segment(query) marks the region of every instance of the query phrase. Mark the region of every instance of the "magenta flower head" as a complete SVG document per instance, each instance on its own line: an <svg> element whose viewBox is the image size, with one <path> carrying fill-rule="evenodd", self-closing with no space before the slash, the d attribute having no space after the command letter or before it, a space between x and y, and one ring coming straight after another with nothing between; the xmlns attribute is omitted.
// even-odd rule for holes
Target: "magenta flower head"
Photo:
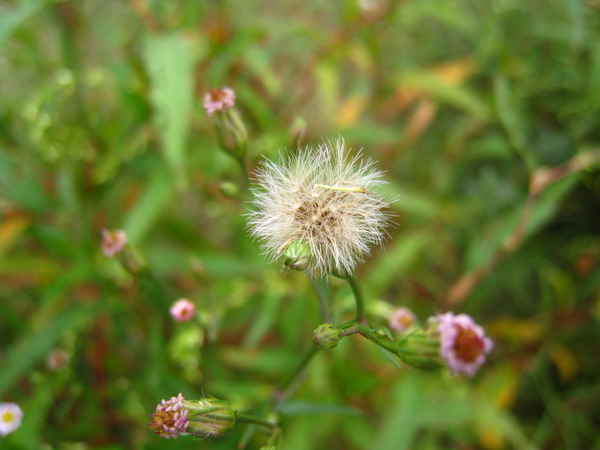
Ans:
<svg viewBox="0 0 600 450"><path fill-rule="evenodd" d="M211 89L204 95L204 107L210 117L217 111L225 111L233 107L235 103L235 92L230 87L226 87L219 89Z"/></svg>
<svg viewBox="0 0 600 450"><path fill-rule="evenodd" d="M14 403L0 403L0 436L5 436L17 429L20 425L22 420L23 415L22 411L18 405Z"/></svg>
<svg viewBox="0 0 600 450"><path fill-rule="evenodd" d="M156 433L165 438L176 438L180 435L191 435L212 438L220 437L232 428L236 421L236 413L227 402L215 398L209 397L198 400L187 401L180 392L177 397L173 397L168 400L162 400L152 415L152 421L148 426Z"/></svg>
<svg viewBox="0 0 600 450"><path fill-rule="evenodd" d="M416 318L413 312L408 308L404 307L400 307L393 312L390 318L390 328L391 328L399 332L403 333L410 329L416 322Z"/></svg>
<svg viewBox="0 0 600 450"><path fill-rule="evenodd" d="M453 313L449 312L444 314L438 315L436 319L438 323L437 330L440 336L440 354L453 374L462 373L472 377L485 361L486 356L491 350L493 346L492 342L485 334L484 330L474 322L472 318L465 314L454 315Z"/></svg>
<svg viewBox="0 0 600 450"><path fill-rule="evenodd" d="M111 257L116 253L122 250L128 241L126 233L122 230L110 230L102 229L102 251L106 256Z"/></svg>
<svg viewBox="0 0 600 450"><path fill-rule="evenodd" d="M195 305L190 300L186 299L180 299L173 304L170 309L170 312L173 319L179 322L186 322L190 320L194 317L195 311Z"/></svg>

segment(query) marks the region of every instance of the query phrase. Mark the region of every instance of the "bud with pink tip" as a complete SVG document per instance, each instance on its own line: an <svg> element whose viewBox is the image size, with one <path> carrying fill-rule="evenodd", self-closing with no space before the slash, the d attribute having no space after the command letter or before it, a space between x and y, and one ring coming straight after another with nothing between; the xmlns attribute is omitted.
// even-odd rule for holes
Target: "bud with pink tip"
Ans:
<svg viewBox="0 0 600 450"><path fill-rule="evenodd" d="M179 322L186 322L190 320L194 317L195 311L195 305L190 300L186 299L180 299L173 304L170 309L170 312L173 319Z"/></svg>
<svg viewBox="0 0 600 450"><path fill-rule="evenodd" d="M110 230L102 229L102 251L106 256L111 257L116 253L120 252L124 247L128 241L126 233L122 230Z"/></svg>
<svg viewBox="0 0 600 450"><path fill-rule="evenodd" d="M390 318L390 322L389 323L391 328L401 333L403 333L410 329L416 322L416 318L414 313L408 308L404 307L400 307L393 312Z"/></svg>
<svg viewBox="0 0 600 450"><path fill-rule="evenodd" d="M205 95L203 105L209 116L212 116L215 112L219 111L223 112L233 107L235 103L235 92L230 87L226 87L219 89L217 88L209 90Z"/></svg>

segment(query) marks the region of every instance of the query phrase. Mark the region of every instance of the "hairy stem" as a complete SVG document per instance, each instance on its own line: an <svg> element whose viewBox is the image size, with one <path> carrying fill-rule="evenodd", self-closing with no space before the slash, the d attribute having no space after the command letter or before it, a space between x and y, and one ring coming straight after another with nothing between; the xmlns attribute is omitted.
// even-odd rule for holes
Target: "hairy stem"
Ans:
<svg viewBox="0 0 600 450"><path fill-rule="evenodd" d="M346 337L355 334L359 334L371 341L380 347L397 355L399 355L399 349L395 342L391 341L387 336L381 334L367 326L357 323L351 323L344 326L340 327L340 333L341 337Z"/></svg>

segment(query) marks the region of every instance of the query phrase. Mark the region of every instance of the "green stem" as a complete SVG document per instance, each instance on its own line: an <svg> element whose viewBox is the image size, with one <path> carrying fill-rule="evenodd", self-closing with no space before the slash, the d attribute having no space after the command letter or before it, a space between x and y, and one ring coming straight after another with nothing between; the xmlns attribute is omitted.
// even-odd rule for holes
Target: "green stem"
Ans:
<svg viewBox="0 0 600 450"><path fill-rule="evenodd" d="M353 294L355 298L356 308L356 316L355 321L363 325L367 324L364 305L364 298L360 287L356 279L353 275L348 274L340 278L345 279L349 284L352 290Z"/></svg>
<svg viewBox="0 0 600 450"><path fill-rule="evenodd" d="M238 413L236 417L236 421L240 423L254 424L266 427L272 429L278 428L278 425L252 416L251 415L241 414Z"/></svg>
<svg viewBox="0 0 600 450"><path fill-rule="evenodd" d="M250 184L250 179L246 161L246 157L235 157L239 164L242 172L242 182L245 189L245 190L249 190Z"/></svg>
<svg viewBox="0 0 600 450"><path fill-rule="evenodd" d="M298 365L285 381L280 388L275 394L273 398L274 408L275 409L289 397L294 392L294 385L301 375L306 367L311 361L314 356L318 352L319 348L312 345L308 352L304 356Z"/></svg>
<svg viewBox="0 0 600 450"><path fill-rule="evenodd" d="M317 296L319 303L322 321L324 323L330 323L331 319L329 308L328 299L322 287L316 279L311 275L307 274L310 282Z"/></svg>
<svg viewBox="0 0 600 450"><path fill-rule="evenodd" d="M390 340L384 335L380 335L377 331L372 329L367 326L357 323L351 323L340 327L340 332L341 338L355 334L359 334L371 341L380 347L399 356L399 349L396 343Z"/></svg>

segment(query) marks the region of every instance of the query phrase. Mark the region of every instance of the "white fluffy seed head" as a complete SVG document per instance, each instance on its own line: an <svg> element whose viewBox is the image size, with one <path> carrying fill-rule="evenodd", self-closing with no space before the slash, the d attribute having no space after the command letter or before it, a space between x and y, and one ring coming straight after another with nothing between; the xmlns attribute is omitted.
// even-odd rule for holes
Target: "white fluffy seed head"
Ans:
<svg viewBox="0 0 600 450"><path fill-rule="evenodd" d="M306 270L317 277L327 277L330 273L351 274L357 263L363 260L373 245L383 243L386 227L390 222L390 214L385 211L388 203L374 195L373 190L383 183L382 172L375 169L373 161L363 159L360 154L349 159L342 139L332 142L325 142L316 148L307 148L277 164L267 160L257 171L258 189L254 189L254 210L250 215L251 234L262 242L265 252L276 261L292 243L302 242L309 247L311 256Z"/></svg>

